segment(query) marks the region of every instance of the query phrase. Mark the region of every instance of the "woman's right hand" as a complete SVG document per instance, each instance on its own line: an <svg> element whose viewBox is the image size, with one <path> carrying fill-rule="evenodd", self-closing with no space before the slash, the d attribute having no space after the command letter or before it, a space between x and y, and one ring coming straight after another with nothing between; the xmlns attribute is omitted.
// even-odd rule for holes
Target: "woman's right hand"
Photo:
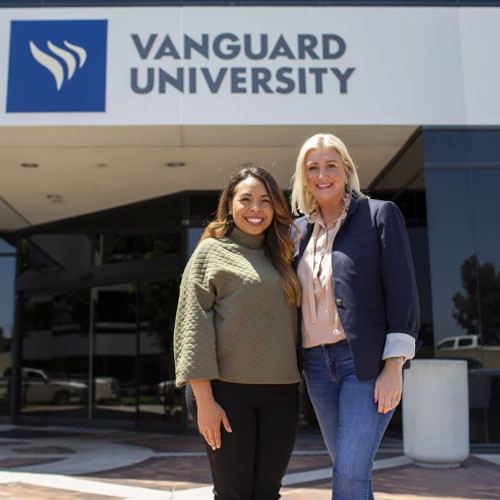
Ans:
<svg viewBox="0 0 500 500"><path fill-rule="evenodd" d="M210 447L214 450L221 448L221 422L227 432L232 432L229 421L225 412L219 404L213 399L197 402L198 428Z"/></svg>
<svg viewBox="0 0 500 500"><path fill-rule="evenodd" d="M197 410L197 420L199 432L203 435L209 446L214 450L221 448L221 422L227 432L232 432L229 421L225 412L215 400L213 396L212 386L210 380L204 379L197 379L190 382L196 400Z"/></svg>

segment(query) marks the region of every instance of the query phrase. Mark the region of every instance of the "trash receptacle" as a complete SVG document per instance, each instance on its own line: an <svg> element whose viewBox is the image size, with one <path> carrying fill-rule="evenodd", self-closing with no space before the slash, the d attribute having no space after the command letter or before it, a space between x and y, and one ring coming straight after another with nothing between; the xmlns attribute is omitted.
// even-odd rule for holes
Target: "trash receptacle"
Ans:
<svg viewBox="0 0 500 500"><path fill-rule="evenodd" d="M466 360L417 359L412 361L412 366L405 374L403 398L403 430L404 452L417 466L437 468L449 468L458 467L469 455L469 415L468 392L468 373Z"/></svg>

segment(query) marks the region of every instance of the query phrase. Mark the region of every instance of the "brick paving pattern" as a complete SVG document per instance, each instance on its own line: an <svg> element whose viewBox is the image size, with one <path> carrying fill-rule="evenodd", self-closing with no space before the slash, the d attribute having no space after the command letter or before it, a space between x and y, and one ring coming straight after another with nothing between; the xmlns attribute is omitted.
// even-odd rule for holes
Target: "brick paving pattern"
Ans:
<svg viewBox="0 0 500 500"><path fill-rule="evenodd" d="M80 493L67 490L27 485L25 484L16 483L12 484L2 484L0 490L0 499L15 500L121 500L121 498L104 495L100 495L85 493Z"/></svg>
<svg viewBox="0 0 500 500"><path fill-rule="evenodd" d="M205 486L211 484L211 477L207 457L179 457L151 458L139 464L94 474L92 475L92 479L121 479L126 480L128 485L165 489L174 487L181 489Z"/></svg>
<svg viewBox="0 0 500 500"><path fill-rule="evenodd" d="M11 458L0 460L0 468L8 470L14 470L19 467L25 467L31 465L39 465L37 464L56 462L61 459L54 458L47 458L43 459L39 458L15 457Z"/></svg>
<svg viewBox="0 0 500 500"><path fill-rule="evenodd" d="M378 471L374 473L373 485L376 491L382 494L405 494L409 499L411 495L421 498L437 497L442 498L484 499L500 499L500 467L472 456L458 469L426 469L413 466L409 466Z"/></svg>
<svg viewBox="0 0 500 500"><path fill-rule="evenodd" d="M69 445L65 446L65 437L73 443L91 443L95 448L96 458L108 443L124 444L133 450L150 450L148 457L126 466L114 467L110 464L99 471L75 476L80 480L112 486L115 490L106 490L108 494L99 494L68 490L65 484L59 488L33 485L22 482L22 475L4 481L0 486L0 499L19 500L113 500L125 497L116 496L116 487L144 488L151 492L164 491L166 500L171 498L172 492L211 486L210 472L206 455L197 455L205 450L199 437L195 435L169 435L124 431L102 434L57 433L32 430L25 432L20 429L13 433L0 432L0 479L3 470L7 474L28 466L54 462L54 471L57 475L58 462L64 463L65 457L75 457L75 451ZM479 500L500 499L500 466L472 456L458 469L425 469L407 465L378 470L372 474L376 500ZM291 460L288 470L289 474L325 469L330 467L330 461L320 435L307 433L298 437L295 453ZM282 500L330 500L331 496L329 478L287 486L282 489ZM388 439L377 455L377 460L403 456L400 441ZM48 436L48 440L37 443L37 439ZM182 453L182 456L168 456L168 453ZM49 457L50 453L62 457Z"/></svg>
<svg viewBox="0 0 500 500"><path fill-rule="evenodd" d="M26 447L19 449L13 448L11 449L17 453L24 454L72 454L76 452L69 448L53 446L51 447L34 447L26 448Z"/></svg>

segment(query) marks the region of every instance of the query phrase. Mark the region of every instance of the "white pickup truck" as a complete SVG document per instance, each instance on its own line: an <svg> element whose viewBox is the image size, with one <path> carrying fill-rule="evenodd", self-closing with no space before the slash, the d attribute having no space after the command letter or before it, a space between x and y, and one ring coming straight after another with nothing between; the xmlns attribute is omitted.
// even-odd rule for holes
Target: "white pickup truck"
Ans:
<svg viewBox="0 0 500 500"><path fill-rule="evenodd" d="M73 403L86 404L88 397L88 385L81 377L55 377L51 376L44 370L33 368L22 368L21 399L22 403L49 403L59 405L63 405ZM119 384L118 380L112 377L95 377L95 400L99 402L111 400L116 400L119 396ZM4 372L3 382L6 384L10 378L11 370L9 366Z"/></svg>
<svg viewBox="0 0 500 500"><path fill-rule="evenodd" d="M461 336L447 337L443 339L437 344L436 349L461 349L476 348L480 346L480 340L478 335L463 335Z"/></svg>
<svg viewBox="0 0 500 500"><path fill-rule="evenodd" d="M479 366L472 366L472 368L480 368L491 370L496 370L500 369L500 346L492 345L483 345L480 336L476 335L462 335L460 336L447 337L439 341L436 347L436 357L451 358L467 359L471 361L475 361Z"/></svg>
<svg viewBox="0 0 500 500"><path fill-rule="evenodd" d="M45 371L33 368L22 368L21 399L24 403L50 403L58 405L63 405L71 403L83 403L87 396L87 384L81 381L63 378L50 377Z"/></svg>

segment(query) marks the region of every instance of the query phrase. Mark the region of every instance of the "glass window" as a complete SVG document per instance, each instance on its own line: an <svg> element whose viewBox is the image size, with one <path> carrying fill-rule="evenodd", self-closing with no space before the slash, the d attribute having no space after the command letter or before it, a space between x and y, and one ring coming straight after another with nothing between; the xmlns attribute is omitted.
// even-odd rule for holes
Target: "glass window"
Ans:
<svg viewBox="0 0 500 500"><path fill-rule="evenodd" d="M498 224L498 215L500 211L500 198L497 193L500 182L500 168L474 168L470 170L471 188L471 197L474 219L476 253L475 254L475 274L466 277L470 281L475 280L478 285L479 310L477 316L469 319L477 321L481 345L467 350L481 362L482 369L475 370L475 376L469 380L474 386L470 387L471 409L470 413L471 429L471 442L500 443L500 271L500 232ZM470 302L470 296L464 294L468 302Z"/></svg>
<svg viewBox="0 0 500 500"><path fill-rule="evenodd" d="M219 194L219 192L192 193L189 196L189 220L192 225L204 225L215 216L217 209Z"/></svg>
<svg viewBox="0 0 500 500"><path fill-rule="evenodd" d="M1 278L0 283L0 416L9 414L9 403L8 380L4 375L11 365L11 341L13 333L15 300L15 286L16 258L12 257L0 256L0 274Z"/></svg>
<svg viewBox="0 0 500 500"><path fill-rule="evenodd" d="M479 286L479 309L477 321L482 339L484 364L486 368L500 369L500 348L497 356L489 356L487 347L500 346L500 231L498 223L498 214L500 214L500 198L498 194L498 186L500 186L500 169L473 169L471 173L472 204L474 212L474 219L476 250L476 275L468 277L469 280L476 279Z"/></svg>
<svg viewBox="0 0 500 500"><path fill-rule="evenodd" d="M16 261L16 257L0 257L0 274L1 278L0 283L0 338L10 338L12 334L14 317L15 285Z"/></svg>
<svg viewBox="0 0 500 500"><path fill-rule="evenodd" d="M0 238L0 254L12 254L16 253L16 248L10 244L5 240L2 238Z"/></svg>
<svg viewBox="0 0 500 500"><path fill-rule="evenodd" d="M32 295L25 298L23 306L21 412L30 415L61 416L87 418L88 384L90 294L88 289L81 289L70 292Z"/></svg>
<svg viewBox="0 0 500 500"><path fill-rule="evenodd" d="M175 385L175 373L173 349L173 333L178 297L178 280L171 280L145 283L141 284L139 301L140 305L140 375L139 417L140 421L173 422L181 423L183 415L182 390Z"/></svg>
<svg viewBox="0 0 500 500"><path fill-rule="evenodd" d="M46 274L48 273L68 270L81 272L81 274L90 272L91 260L91 251L90 240L88 236L84 234L37 234L21 240L20 254L21 260L21 272L42 273Z"/></svg>
<svg viewBox="0 0 500 500"><path fill-rule="evenodd" d="M472 163L469 169L431 169L427 171L427 187L429 238L435 339L439 349L449 348L447 352L439 355L467 360L469 371L470 438L472 443L500 443L500 310L498 306L500 299L500 235L497 218L500 211L500 198L497 193L500 182L500 168L476 168ZM439 340L451 336L456 339L439 344ZM448 342L456 342L456 348L452 349Z"/></svg>
<svg viewBox="0 0 500 500"><path fill-rule="evenodd" d="M198 244L202 234L204 230L204 228L194 228L194 227L188 229L188 253L187 258L190 258L195 249Z"/></svg>
<svg viewBox="0 0 500 500"><path fill-rule="evenodd" d="M96 237L95 244L95 264L100 265L116 263L140 259L150 259L157 256L176 254L181 252L181 244L182 240L180 231L176 233L150 234L101 234Z"/></svg>
<svg viewBox="0 0 500 500"><path fill-rule="evenodd" d="M407 228L409 238L417 285L420 307L420 328L418 334L419 340L423 342L423 346L419 350L419 356L433 351L434 347L433 333L432 302L429 262L428 241L428 234L427 227L418 227L412 226ZM409 222L405 214L405 221L408 226ZM418 209L414 212L421 212ZM415 223L418 220L413 219Z"/></svg>
<svg viewBox="0 0 500 500"><path fill-rule="evenodd" d="M431 275L434 340L436 344L447 337L479 334L479 310L477 280L478 264L475 243L472 197L469 171L463 170L445 170L433 169L426 172L427 190L429 248Z"/></svg>
<svg viewBox="0 0 500 500"><path fill-rule="evenodd" d="M136 287L134 283L123 283L110 286L94 288L92 292L95 315L93 347L94 390L93 397L94 404L92 415L95 419L135 420L136 414L137 383L136 374L137 339L137 322Z"/></svg>
<svg viewBox="0 0 500 500"><path fill-rule="evenodd" d="M453 348L455 345L455 341L453 340L449 340L447 341L442 342L436 347L439 349L446 349Z"/></svg>
<svg viewBox="0 0 500 500"><path fill-rule="evenodd" d="M24 378L26 378L30 381L32 381L45 382L49 380L49 376L48 373L46 373L32 369L26 369L23 369L23 374Z"/></svg>

